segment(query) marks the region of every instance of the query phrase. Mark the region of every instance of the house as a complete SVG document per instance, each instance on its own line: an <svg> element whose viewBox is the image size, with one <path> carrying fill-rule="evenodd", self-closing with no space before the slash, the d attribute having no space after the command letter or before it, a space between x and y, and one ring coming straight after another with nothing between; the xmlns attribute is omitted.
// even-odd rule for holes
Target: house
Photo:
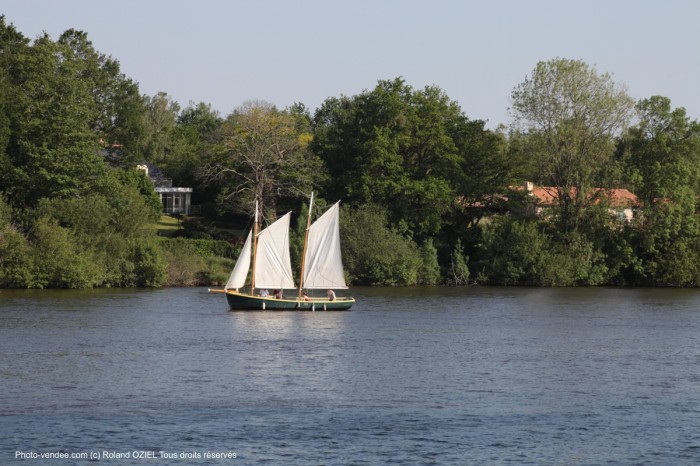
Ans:
<svg viewBox="0 0 700 466"><path fill-rule="evenodd" d="M594 203L598 203L603 199L607 200L609 206L608 210L612 216L624 222L631 222L634 215L634 209L638 208L639 202L637 196L626 189L615 188L617 189L593 188L588 195L590 199L594 199ZM559 188L555 187L550 187L536 186L531 182L526 182L523 187L512 187L511 189L520 191L523 190L534 200L537 215L541 215L544 209L557 203Z"/></svg>
<svg viewBox="0 0 700 466"><path fill-rule="evenodd" d="M155 190L159 195L163 208L163 213L170 214L180 214L189 215L192 209L191 202L191 198L192 188L182 187L172 187L172 179L166 178L160 169L149 163L145 162L143 164L137 165L137 169L144 171L154 184Z"/></svg>

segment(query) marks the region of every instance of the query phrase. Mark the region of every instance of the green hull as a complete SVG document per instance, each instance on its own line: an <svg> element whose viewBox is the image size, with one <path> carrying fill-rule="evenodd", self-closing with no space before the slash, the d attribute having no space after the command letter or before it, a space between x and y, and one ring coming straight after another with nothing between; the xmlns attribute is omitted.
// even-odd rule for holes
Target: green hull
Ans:
<svg viewBox="0 0 700 466"><path fill-rule="evenodd" d="M232 291L226 291L226 297L231 310L268 310L291 311L295 310L316 311L340 311L349 310L355 302L354 298L338 298L333 301L315 298L309 301L294 299L277 299L269 297L262 297L239 293Z"/></svg>

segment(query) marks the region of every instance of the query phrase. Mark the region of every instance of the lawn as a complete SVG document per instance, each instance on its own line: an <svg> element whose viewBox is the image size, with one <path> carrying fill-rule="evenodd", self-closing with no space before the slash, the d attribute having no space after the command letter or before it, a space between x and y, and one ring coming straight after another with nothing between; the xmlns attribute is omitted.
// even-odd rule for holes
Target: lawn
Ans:
<svg viewBox="0 0 700 466"><path fill-rule="evenodd" d="M169 237L176 231L182 228L181 225L181 220L171 216L167 215L162 215L160 221L156 225L156 229L159 236L164 236Z"/></svg>

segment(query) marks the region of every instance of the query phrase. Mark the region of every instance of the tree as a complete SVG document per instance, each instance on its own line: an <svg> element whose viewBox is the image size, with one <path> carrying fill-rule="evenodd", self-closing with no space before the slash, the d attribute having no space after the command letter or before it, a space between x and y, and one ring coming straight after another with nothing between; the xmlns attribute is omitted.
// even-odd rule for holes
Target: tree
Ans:
<svg viewBox="0 0 700 466"><path fill-rule="evenodd" d="M311 149L325 162L331 176L325 190L333 197L343 199L346 204L356 206L372 203L388 206L390 222L401 230L420 239L424 239L439 231L443 215L452 204L455 194L448 180L459 164L453 129L465 119L458 106L437 87L429 87L416 92L399 78L392 81L380 81L374 90L350 98L346 97L328 99L314 115L314 138Z"/></svg>
<svg viewBox="0 0 700 466"><path fill-rule="evenodd" d="M642 264L635 270L637 284L669 286L695 286L700 283L700 268L697 264L700 257L700 222L696 210L697 198L700 193L700 124L687 118L685 108L671 109L670 99L658 95L638 102L639 123L627 133L620 146L618 154L643 204L642 213L635 224L631 241Z"/></svg>
<svg viewBox="0 0 700 466"><path fill-rule="evenodd" d="M160 92L154 96L146 99L146 110L144 122L146 130L145 145L143 152L148 160L157 165L167 161L172 150L172 134L175 127L180 109L179 104L171 99L165 92Z"/></svg>
<svg viewBox="0 0 700 466"><path fill-rule="evenodd" d="M608 74L600 74L581 60L556 59L538 63L531 76L513 90L511 112L514 118L514 130L527 132L532 155L537 158L539 170L543 178L558 189L558 206L560 226L563 231L575 230L579 227L584 210L596 201L590 190L603 182L601 178L602 170L611 159L614 152L615 137L620 135L630 119L633 102L623 87L614 83Z"/></svg>
<svg viewBox="0 0 700 466"><path fill-rule="evenodd" d="M2 173L2 180L14 205L33 206L43 197L70 197L89 191L107 166L97 154L98 146L98 137L90 126L97 111L97 106L91 94L91 86L82 77L82 66L80 60L67 45L53 42L45 35L35 41L32 47L24 48L14 56L11 71L14 90L10 105L11 133L7 147L6 171Z"/></svg>
<svg viewBox="0 0 700 466"><path fill-rule="evenodd" d="M661 199L669 199L678 202L687 197L694 205L694 196L700 193L700 125L696 122L691 122L684 108L671 109L670 99L659 95L640 101L636 107L639 119L638 124L629 130L619 147L618 154L627 167L627 175L633 184L635 192L647 208L654 208Z"/></svg>
<svg viewBox="0 0 700 466"><path fill-rule="evenodd" d="M222 141L209 163L202 172L203 178L208 181L219 180L225 184L219 200L228 207L243 212L252 213L253 199L261 202L261 211L272 219L276 216L277 201L282 196L296 198L308 195L314 184L323 176L319 161L307 150L308 139L297 131L297 119L287 111L281 111L269 103L262 101L249 101L232 113L225 122L222 129Z"/></svg>
<svg viewBox="0 0 700 466"><path fill-rule="evenodd" d="M204 186L199 186L200 181L197 174L203 162L210 157L214 148L220 141L220 131L222 120L219 115L209 104L200 103L196 105L191 104L180 112L175 126L171 132L171 148L167 158L158 166L171 178L175 186L196 186L195 195L201 197Z"/></svg>
<svg viewBox="0 0 700 466"><path fill-rule="evenodd" d="M96 105L96 111L89 123L92 129L102 142L105 148L120 167L131 168L143 159L142 148L145 135L144 116L146 109L137 84L122 73L118 61L96 51L85 32L69 29L60 36L58 43L69 47L80 68L80 79L88 83L92 97Z"/></svg>

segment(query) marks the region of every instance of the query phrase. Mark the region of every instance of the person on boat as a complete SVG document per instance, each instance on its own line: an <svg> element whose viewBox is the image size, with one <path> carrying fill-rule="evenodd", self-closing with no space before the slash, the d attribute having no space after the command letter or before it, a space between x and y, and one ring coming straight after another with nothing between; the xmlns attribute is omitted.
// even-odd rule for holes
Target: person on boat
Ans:
<svg viewBox="0 0 700 466"><path fill-rule="evenodd" d="M261 289L260 296L263 297L269 297L269 291L267 289L263 289L262 291Z"/></svg>
<svg viewBox="0 0 700 466"><path fill-rule="evenodd" d="M334 301L336 298L335 292L333 290L329 289L327 291L327 297L329 301Z"/></svg>
<svg viewBox="0 0 700 466"><path fill-rule="evenodd" d="M304 301L311 301L311 300L307 294L305 293L304 292L303 297Z"/></svg>
<svg viewBox="0 0 700 466"><path fill-rule="evenodd" d="M274 295L275 298L278 299L283 299L283 293L282 289L277 289L279 290L275 290Z"/></svg>

